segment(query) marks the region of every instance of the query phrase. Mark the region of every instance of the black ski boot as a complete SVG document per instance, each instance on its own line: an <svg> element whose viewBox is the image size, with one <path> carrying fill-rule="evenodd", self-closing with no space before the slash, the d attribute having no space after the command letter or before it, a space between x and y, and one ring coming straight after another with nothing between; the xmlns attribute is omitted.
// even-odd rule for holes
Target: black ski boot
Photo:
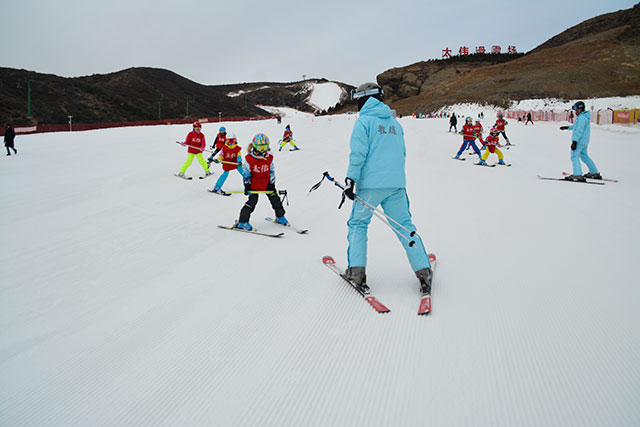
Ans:
<svg viewBox="0 0 640 427"><path fill-rule="evenodd" d="M415 272L416 276L420 282L420 292L423 294L430 294L431 290L431 286L433 273L430 268L425 268Z"/></svg>
<svg viewBox="0 0 640 427"><path fill-rule="evenodd" d="M564 177L565 180L571 181L586 182L586 178L584 176L580 175L569 175Z"/></svg>
<svg viewBox="0 0 640 427"><path fill-rule="evenodd" d="M602 180L600 173L587 173L582 176L585 178L594 179L598 180Z"/></svg>
<svg viewBox="0 0 640 427"><path fill-rule="evenodd" d="M370 292L370 289L366 283L365 267L348 267L345 272L345 277L356 285L356 286L361 292L366 294Z"/></svg>

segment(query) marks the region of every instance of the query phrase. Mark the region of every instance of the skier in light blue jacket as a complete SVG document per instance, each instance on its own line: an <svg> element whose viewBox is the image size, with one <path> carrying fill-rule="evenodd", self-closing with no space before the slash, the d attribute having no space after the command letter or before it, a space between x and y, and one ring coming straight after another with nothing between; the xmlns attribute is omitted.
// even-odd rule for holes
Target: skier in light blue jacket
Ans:
<svg viewBox="0 0 640 427"><path fill-rule="evenodd" d="M572 175L566 176L564 179L574 181L586 181L586 178L597 179L602 179L594 162L587 154L588 145L590 140L590 112L585 110L585 105L583 101L578 101L572 106L572 110L576 111L576 119L575 124L568 126L563 126L559 128L562 130L573 130L571 150L571 159L573 167L573 171ZM589 170L588 174L582 175L581 159L586 164Z"/></svg>
<svg viewBox="0 0 640 427"><path fill-rule="evenodd" d="M352 97L358 104L360 115L354 126L350 142L351 150L344 195L353 201L356 194L374 207L381 205L386 215L402 225L404 229L389 221L405 250L412 268L420 282L421 292L430 293L432 273L430 262L420 237L416 233L412 238L406 230L415 231L416 227L412 223L408 197L406 192L405 163L406 153L403 128L392 115L390 108L382 102L383 89L375 83L365 83L357 88ZM372 212L360 203L353 203L351 215L348 221L348 267L345 273L364 293L369 291L366 281L367 237L368 226L371 220ZM409 243L412 239L416 242L412 247Z"/></svg>

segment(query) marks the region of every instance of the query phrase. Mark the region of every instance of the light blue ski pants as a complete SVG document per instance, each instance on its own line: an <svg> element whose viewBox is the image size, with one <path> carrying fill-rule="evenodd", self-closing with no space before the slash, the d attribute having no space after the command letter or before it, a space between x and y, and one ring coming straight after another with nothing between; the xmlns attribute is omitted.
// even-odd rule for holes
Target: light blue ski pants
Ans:
<svg viewBox="0 0 640 427"><path fill-rule="evenodd" d="M410 231L415 231L416 227L412 223L408 197L404 188L391 188L387 189L359 189L356 194L367 201L374 207L381 206L385 214L392 218ZM366 266L367 252L367 233L369 224L373 215L371 211L354 199L350 218L347 223L348 227L348 240L349 244L347 254L349 267ZM389 222L392 227L410 240L415 240L415 246L409 246L409 241L397 235L406 252L411 266L414 272L424 268L431 268L429 260L422 241L417 234L410 238L409 232L402 229L396 224Z"/></svg>
<svg viewBox="0 0 640 427"><path fill-rule="evenodd" d="M576 150L571 150L571 158L573 169L573 175L578 176L582 175L582 167L580 161L582 160L586 165L588 167L589 173L598 173L598 169L592 159L588 156L587 152L588 144L582 145L578 144Z"/></svg>
<svg viewBox="0 0 640 427"><path fill-rule="evenodd" d="M222 186L226 181L230 172L231 171L224 171L220 176L217 181L214 188L217 189L221 189ZM237 170L240 174L242 177L242 173L240 169L241 168L238 168L234 170Z"/></svg>

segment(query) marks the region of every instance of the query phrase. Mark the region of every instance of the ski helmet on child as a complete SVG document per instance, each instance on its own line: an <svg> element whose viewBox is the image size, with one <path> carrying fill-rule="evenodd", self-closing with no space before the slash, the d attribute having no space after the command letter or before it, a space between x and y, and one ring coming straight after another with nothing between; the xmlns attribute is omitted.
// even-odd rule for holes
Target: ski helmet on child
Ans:
<svg viewBox="0 0 640 427"><path fill-rule="evenodd" d="M584 111L585 109L585 105L583 101L578 101L572 106L572 110L577 110L579 109Z"/></svg>
<svg viewBox="0 0 640 427"><path fill-rule="evenodd" d="M222 127L219 128L219 133L226 133L226 129L224 126Z"/></svg>
<svg viewBox="0 0 640 427"><path fill-rule="evenodd" d="M359 110L363 107L367 100L371 97L373 97L381 101L383 100L383 91L381 87L376 83L371 82L367 82L362 84L356 89L351 91L351 99L357 101Z"/></svg>
<svg viewBox="0 0 640 427"><path fill-rule="evenodd" d="M193 127L194 131L196 129L201 129L201 125L199 121L197 121L193 123Z"/></svg>
<svg viewBox="0 0 640 427"><path fill-rule="evenodd" d="M498 118L503 118L503 114L502 112L498 112L497 115Z"/></svg>
<svg viewBox="0 0 640 427"><path fill-rule="evenodd" d="M468 116L469 117L466 117L465 121L467 122L471 121L471 122L473 121L472 117Z"/></svg>
<svg viewBox="0 0 640 427"><path fill-rule="evenodd" d="M232 147L237 144L237 138L235 133L232 132L228 134L226 138L225 143L227 146Z"/></svg>
<svg viewBox="0 0 640 427"><path fill-rule="evenodd" d="M499 132L497 128L493 127L490 131L491 134L498 134L498 132Z"/></svg>
<svg viewBox="0 0 640 427"><path fill-rule="evenodd" d="M269 141L268 136L262 133L257 133L254 137L250 145L249 150L251 153L259 157L265 157L268 153L270 149L269 145Z"/></svg>
<svg viewBox="0 0 640 427"><path fill-rule="evenodd" d="M290 130L290 125L286 125L285 129Z"/></svg>

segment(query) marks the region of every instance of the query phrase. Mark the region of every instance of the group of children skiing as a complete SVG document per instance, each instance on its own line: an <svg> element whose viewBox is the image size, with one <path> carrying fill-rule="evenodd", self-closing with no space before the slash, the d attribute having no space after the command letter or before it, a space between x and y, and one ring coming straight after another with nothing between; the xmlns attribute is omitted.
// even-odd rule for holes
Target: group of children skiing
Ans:
<svg viewBox="0 0 640 427"><path fill-rule="evenodd" d="M208 159L204 160L203 153L206 149L205 137L201 130L201 125L197 120L193 125L193 129L187 136L185 141L179 143L188 147L188 155L187 159L176 176L186 179L185 173L195 157L204 169L205 173L204 179L214 173L210 171L211 163L221 164L223 171L211 192L222 195L230 195L221 189L231 172L237 170L243 180L244 194L248 196L247 202L243 206L234 227L249 231L253 229L249 222L251 214L255 209L259 194L266 194L276 215L275 222L284 225L288 225L288 221L285 217L285 211L275 186L275 167L273 163L274 158L270 151L269 138L263 133L256 134L247 148L248 153L243 160L241 148L234 133L227 134L225 127L221 127L211 148L211 154ZM290 125L286 125L279 151L288 143L293 145L293 150L299 149L294 142Z"/></svg>
<svg viewBox="0 0 640 427"><path fill-rule="evenodd" d="M479 165L486 165L486 161L490 153L496 153L499 159L498 164L505 165L503 153L499 149L499 137L500 133L506 141L506 146L511 146L510 140L508 139L505 128L508 123L504 118L502 113L498 113L498 117L487 138L483 140L483 127L478 119L474 125L472 117L466 117L465 122L460 133L463 137L463 142L460 148L454 158L460 160L464 160L459 157L470 146L478 156L479 160ZM475 142L476 138L479 140L485 153L483 155Z"/></svg>
<svg viewBox="0 0 640 427"><path fill-rule="evenodd" d="M351 284L379 312L390 311L370 294L370 289L366 282L367 240L368 226L374 213L392 228L406 251L411 266L420 284L421 300L418 314L428 314L431 310L431 284L433 274L431 260L435 255L428 255L423 243L411 219L408 196L406 192L404 132L400 124L393 116L390 109L383 101L383 89L375 83L365 83L352 93L352 98L357 101L360 113L351 136L349 166L344 185L337 184L343 191L343 201L347 198L355 202L347 225L349 246L347 252L348 265L344 273L338 269L332 257L324 257L323 262ZM259 193L267 196L276 215L274 222L290 227L276 187L274 157L270 151L269 138L263 133L256 134L247 148L247 154L243 157L236 135L221 127L211 150L211 155L206 162L202 155L206 146L200 123L196 122L183 145L188 146L188 157L177 175L184 178L184 173L196 156L205 171L205 177L212 174L209 169L211 163L221 163L223 171L211 192L228 196L222 189L231 171L237 170L243 178L244 194L248 196L233 227L218 227L255 232L249 221L258 201ZM498 154L498 164L505 165L499 138L501 133L508 146L512 145L504 129L508 123L499 112L496 122L484 140L482 123L467 116L461 132L463 143L454 158L458 158L470 146L479 157L479 165L485 165L489 154ZM561 130L572 130L571 158L574 166L573 174L564 179L584 182L587 178L602 179L595 165L586 153L589 140L589 114L581 101L572 106L578 115L575 126L561 126ZM289 142L297 151L290 125L287 124L278 152ZM583 176L580 161L589 166L589 173ZM477 138L486 151L483 155L476 143ZM336 181L325 172L324 177Z"/></svg>

